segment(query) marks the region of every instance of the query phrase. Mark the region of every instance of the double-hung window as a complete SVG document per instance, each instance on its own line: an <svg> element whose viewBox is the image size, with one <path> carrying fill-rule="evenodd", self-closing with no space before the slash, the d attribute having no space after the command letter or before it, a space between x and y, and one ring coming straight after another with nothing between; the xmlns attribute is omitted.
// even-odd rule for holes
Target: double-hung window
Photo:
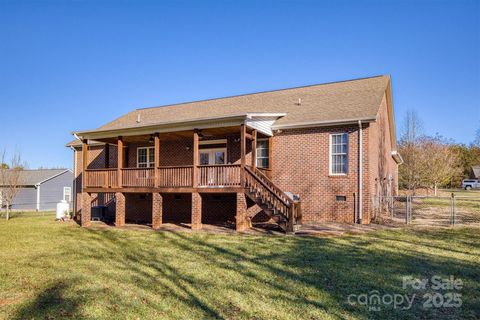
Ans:
<svg viewBox="0 0 480 320"><path fill-rule="evenodd" d="M348 133L336 133L330 135L330 153L331 157L330 162L330 174L335 175L343 175L348 173Z"/></svg>
<svg viewBox="0 0 480 320"><path fill-rule="evenodd" d="M257 155L256 159L257 167L262 168L268 169L269 167L269 148L268 139L258 139L257 144L256 155Z"/></svg>
<svg viewBox="0 0 480 320"><path fill-rule="evenodd" d="M63 200L68 201L66 202L71 202L71 187L64 187L63 190Z"/></svg>
<svg viewBox="0 0 480 320"><path fill-rule="evenodd" d="M137 148L137 167L140 168L149 168L154 167L154 160L155 162L154 155L154 147L141 147Z"/></svg>

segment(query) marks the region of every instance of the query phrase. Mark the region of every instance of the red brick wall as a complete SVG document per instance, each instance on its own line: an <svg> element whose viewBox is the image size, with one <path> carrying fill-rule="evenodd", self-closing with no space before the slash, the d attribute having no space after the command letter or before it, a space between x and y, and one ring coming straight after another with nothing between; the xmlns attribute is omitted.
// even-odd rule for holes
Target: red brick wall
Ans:
<svg viewBox="0 0 480 320"><path fill-rule="evenodd" d="M202 198L202 223L224 223L226 222L233 225L235 221L236 208L237 202L235 193L228 193L226 194L201 194Z"/></svg>
<svg viewBox="0 0 480 320"><path fill-rule="evenodd" d="M116 200L115 225L120 227L124 225L126 221L126 198L124 193L117 192L115 196Z"/></svg>
<svg viewBox="0 0 480 320"><path fill-rule="evenodd" d="M125 199L126 213L125 218L126 222L143 223L152 223L152 193L125 193Z"/></svg>
<svg viewBox="0 0 480 320"><path fill-rule="evenodd" d="M247 217L247 199L245 193L237 193L236 196L236 230L239 231L243 231L249 228L250 227L250 223L248 218Z"/></svg>
<svg viewBox="0 0 480 320"><path fill-rule="evenodd" d="M354 222L354 199L353 194L358 191L358 125L300 129L284 130L273 137L272 164L272 180L282 189L301 196L304 222L317 221L327 221ZM330 155L329 146L330 134L344 132L348 133L348 147L349 153L348 174L344 176L329 176ZM364 162L363 166L364 186L364 215L369 210L367 205L368 193L368 161L367 157L368 143L368 125L363 125L363 136ZM336 195L346 196L347 201L343 202L335 200Z"/></svg>
<svg viewBox="0 0 480 320"><path fill-rule="evenodd" d="M191 221L191 227L193 230L200 229L202 224L202 216L201 218L202 210L202 198L200 194L194 191L191 195L192 200Z"/></svg>
<svg viewBox="0 0 480 320"><path fill-rule="evenodd" d="M172 222L175 223L191 223L191 207L192 209L191 195L187 193L181 194L165 193L162 194L163 198L163 222L166 223Z"/></svg>
<svg viewBox="0 0 480 320"><path fill-rule="evenodd" d="M390 134L390 127L388 119L387 102L386 96L384 95L378 116L376 121L370 125L370 139L368 152L369 164L369 187L371 191L369 202L373 205L375 198L383 195L387 195L390 192L395 195L396 193L398 178L397 164L396 163L391 155L392 147L392 140ZM389 185L389 177L392 176L391 188Z"/></svg>
<svg viewBox="0 0 480 320"><path fill-rule="evenodd" d="M159 193L153 193L152 196L152 226L155 230L156 229L160 227L163 221L163 196Z"/></svg>
<svg viewBox="0 0 480 320"><path fill-rule="evenodd" d="M81 225L85 227L86 227L90 226L91 222L91 208L89 205L89 204L91 200L91 195L87 193L83 193L82 198L82 206L85 207L81 215Z"/></svg>

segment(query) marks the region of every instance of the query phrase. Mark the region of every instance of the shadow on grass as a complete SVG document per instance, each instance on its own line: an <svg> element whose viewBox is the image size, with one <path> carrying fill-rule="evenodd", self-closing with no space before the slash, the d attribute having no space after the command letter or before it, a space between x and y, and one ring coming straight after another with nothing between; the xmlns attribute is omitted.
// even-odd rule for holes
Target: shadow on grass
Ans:
<svg viewBox="0 0 480 320"><path fill-rule="evenodd" d="M43 319L62 318L79 317L78 308L82 303L81 297L65 297L70 287L70 283L62 281L50 285L43 290L33 301L21 308L13 318L14 320L35 319Z"/></svg>
<svg viewBox="0 0 480 320"><path fill-rule="evenodd" d="M91 263L101 263L111 267L97 270L92 275L98 282L109 281L118 284L118 290L109 289L109 300L121 310L138 309L139 314L157 314L167 318L176 318L185 314L182 309L194 318L314 318L330 316L334 318L469 318L480 312L475 294L478 289L478 265L468 260L408 250L409 246L428 244L432 249L447 250L440 242L439 236L429 232L414 233L414 237L408 237L403 233L379 233L374 236L358 236L339 238L220 236L167 232L131 232L115 230L97 230L68 228L65 235L79 240L79 249L71 256L86 264L82 270L88 271ZM456 309L423 309L423 300L416 301L411 310L395 309L390 305L382 306L380 311L371 311L365 306L349 304L347 299L350 294L366 294L377 289L382 294L412 294L417 292L402 289L402 276L427 278L433 275L461 277L467 287L463 307ZM72 277L72 280L58 283L46 288L35 300L18 311L16 319L38 316L66 317L81 314L85 305L94 303L94 297L103 298L94 288L80 293L75 291L84 280ZM143 297L143 304L138 305L127 296ZM475 245L468 236L458 235L460 241ZM262 311L255 305L260 302L272 307ZM176 304L170 307L161 303L165 300ZM73 292L78 298L73 301L68 298ZM130 290L125 297L121 290Z"/></svg>

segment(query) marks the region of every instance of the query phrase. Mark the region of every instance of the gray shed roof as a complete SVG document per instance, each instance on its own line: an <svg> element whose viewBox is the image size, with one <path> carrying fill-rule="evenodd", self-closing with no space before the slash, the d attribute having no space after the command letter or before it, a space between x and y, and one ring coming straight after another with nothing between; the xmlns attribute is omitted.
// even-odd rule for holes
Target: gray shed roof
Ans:
<svg viewBox="0 0 480 320"><path fill-rule="evenodd" d="M21 170L20 177L19 181L21 185L26 186L33 186L44 182L49 180L54 177L70 170L68 169L38 169L34 170ZM7 171L7 175L8 173L10 171Z"/></svg>

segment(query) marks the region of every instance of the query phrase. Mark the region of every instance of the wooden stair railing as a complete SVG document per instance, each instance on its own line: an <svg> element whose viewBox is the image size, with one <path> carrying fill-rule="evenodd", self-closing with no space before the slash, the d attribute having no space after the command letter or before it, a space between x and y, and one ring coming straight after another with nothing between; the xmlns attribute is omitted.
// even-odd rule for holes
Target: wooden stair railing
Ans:
<svg viewBox="0 0 480 320"><path fill-rule="evenodd" d="M300 201L292 199L287 195L259 170L245 165L245 188L248 188L250 198L254 201L268 214L268 211L271 211L271 216L280 216L280 221L276 221L286 232L294 232L294 224L301 222L301 205Z"/></svg>

